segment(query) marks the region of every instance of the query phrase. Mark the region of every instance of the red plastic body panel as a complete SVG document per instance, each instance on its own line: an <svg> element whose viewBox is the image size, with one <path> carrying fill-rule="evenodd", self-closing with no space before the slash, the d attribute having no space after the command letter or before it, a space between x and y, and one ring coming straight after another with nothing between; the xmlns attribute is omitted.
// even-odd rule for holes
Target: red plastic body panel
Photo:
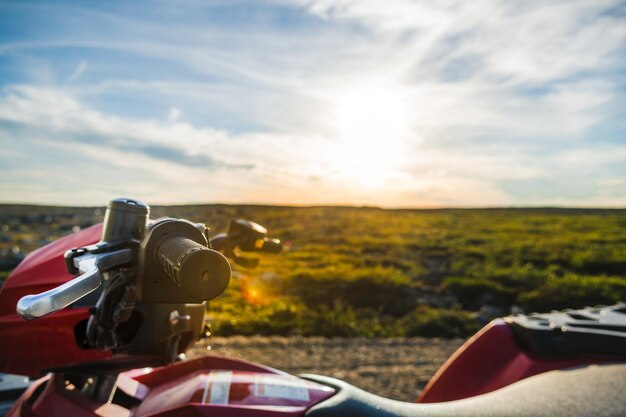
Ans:
<svg viewBox="0 0 626 417"><path fill-rule="evenodd" d="M450 401L471 397L493 391L534 375L549 371L598 363L623 361L623 358L607 356L567 357L560 358L552 357L541 357L527 353L520 349L509 325L499 318L487 325L456 351L438 371L429 382L418 398L419 403L430 403Z"/></svg>
<svg viewBox="0 0 626 417"><path fill-rule="evenodd" d="M42 378L29 388L14 406L8 416L32 416L44 414L48 416L69 416L75 417L103 415L112 416L189 416L240 417L244 415L258 417L291 417L302 416L307 409L335 394L332 388L321 385L260 365L213 356L208 356L155 369L149 368L133 370L119 375L117 387L140 403L131 410L115 404L104 404L88 400L75 390L68 390L60 377L56 376ZM43 392L36 398L28 400L33 396L36 386L44 383Z"/></svg>
<svg viewBox="0 0 626 417"><path fill-rule="evenodd" d="M9 276L0 290L0 344L2 351L0 358L0 371L38 377L47 369L111 357L110 352L80 349L75 342L74 329L79 322L88 318L88 308L66 309L49 316L30 321L23 320L16 314L16 305L18 300L25 295L38 293L53 288L70 280L74 277L67 272L63 255L67 249L94 244L100 240L102 225L99 224L60 239L35 251L25 258Z"/></svg>

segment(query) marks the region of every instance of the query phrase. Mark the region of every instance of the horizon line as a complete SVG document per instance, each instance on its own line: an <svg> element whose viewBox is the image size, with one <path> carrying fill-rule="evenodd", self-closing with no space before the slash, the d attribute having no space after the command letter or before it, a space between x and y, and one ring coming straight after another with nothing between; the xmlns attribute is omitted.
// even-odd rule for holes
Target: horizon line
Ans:
<svg viewBox="0 0 626 417"><path fill-rule="evenodd" d="M626 206L597 206L553 205L503 205L447 206L443 205L439 206L432 205L424 206L383 206L352 204L303 204L285 203L229 202L189 202L185 203L161 204L162 203L151 204L147 204L151 207L179 207L202 206L243 206L266 207L289 208L351 208L366 209L389 210L421 210L425 211L446 210L522 210L527 209L538 210L542 209L547 210L626 210ZM108 203L101 205L71 205L47 203L5 202L0 201L0 207L12 206L66 208L105 208Z"/></svg>

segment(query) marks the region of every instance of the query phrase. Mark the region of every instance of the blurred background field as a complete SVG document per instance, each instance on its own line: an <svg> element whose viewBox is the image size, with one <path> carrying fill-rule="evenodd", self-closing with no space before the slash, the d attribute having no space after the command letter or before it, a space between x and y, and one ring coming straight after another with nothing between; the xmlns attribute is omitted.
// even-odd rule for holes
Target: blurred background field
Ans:
<svg viewBox="0 0 626 417"><path fill-rule="evenodd" d="M250 219L267 227L271 236L290 242L291 250L284 254L263 256L258 269L248 270L236 266L232 282L226 293L211 303L209 310L213 333L217 335L258 335L348 337L465 337L494 317L515 313L614 303L626 299L626 210L546 209L478 209L390 210L349 207L306 207L191 205L152 208L152 217L173 216L206 223L214 234L223 231L229 219L239 217ZM0 249L2 253L0 278L5 279L12 265L26 254L55 239L102 221L104 208L83 208L0 205Z"/></svg>

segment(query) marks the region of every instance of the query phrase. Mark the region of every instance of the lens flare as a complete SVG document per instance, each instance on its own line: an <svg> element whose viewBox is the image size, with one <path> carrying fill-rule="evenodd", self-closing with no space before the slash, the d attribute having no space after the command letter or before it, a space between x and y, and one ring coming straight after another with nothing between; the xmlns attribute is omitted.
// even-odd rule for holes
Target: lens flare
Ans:
<svg viewBox="0 0 626 417"><path fill-rule="evenodd" d="M267 291L264 291L262 283L256 277L247 275L241 277L240 282L240 291L243 297L249 304L254 305L264 305L269 303L271 298Z"/></svg>

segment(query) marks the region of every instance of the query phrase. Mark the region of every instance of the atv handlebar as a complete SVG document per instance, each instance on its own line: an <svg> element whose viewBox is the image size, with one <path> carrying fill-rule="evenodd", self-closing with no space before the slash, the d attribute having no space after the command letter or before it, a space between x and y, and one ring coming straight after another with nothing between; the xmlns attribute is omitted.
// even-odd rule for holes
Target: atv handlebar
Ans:
<svg viewBox="0 0 626 417"><path fill-rule="evenodd" d="M203 224L196 224L181 219L165 218L148 223L149 207L141 201L121 198L110 201L106 211L101 241L94 245L69 250L65 255L68 272L79 276L57 287L41 293L22 297L17 304L17 312L20 317L29 320L38 318L65 308L103 286L106 293L111 285L104 273L120 267L136 271L137 300L151 303L201 303L215 298L225 290L230 280L231 272L226 256L242 266L252 268L258 266L258 259L239 256L238 251L249 252L280 253L284 248L280 240L267 237L267 230L259 224L243 219L232 219L226 233L217 235L208 241L208 231Z"/></svg>

